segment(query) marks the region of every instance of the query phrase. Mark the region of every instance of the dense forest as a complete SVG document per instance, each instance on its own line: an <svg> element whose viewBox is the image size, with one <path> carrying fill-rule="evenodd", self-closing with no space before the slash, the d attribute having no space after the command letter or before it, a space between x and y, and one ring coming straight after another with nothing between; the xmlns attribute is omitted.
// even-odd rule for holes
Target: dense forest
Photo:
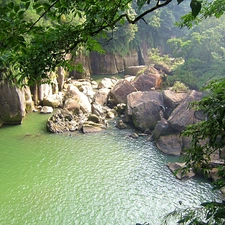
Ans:
<svg viewBox="0 0 225 225"><path fill-rule="evenodd" d="M225 72L225 66L224 62L225 48L224 40L225 36L224 28L225 24L224 9L224 0L219 0L210 2L193 0L189 2L180 0L152 1L139 0L135 1L123 0L112 1L108 0L103 2L94 0L83 1L59 0L40 0L36 1L20 0L12 1L0 0L0 52L1 80L6 79L18 85L31 85L35 83L40 83L49 78L48 73L60 65L70 70L74 69L66 58L66 54L72 54L76 57L77 52L82 51L84 55L94 51L102 53L111 53L123 56L129 53L133 49L139 49L144 43L149 51L149 64L157 62L171 67L173 76L167 76L166 84L171 87L175 81L180 81L192 89L200 89L205 86L204 92L208 94L201 102L192 105L206 114L207 119L200 124L196 124L188 128L184 135L192 137L192 146L186 153L187 170L194 167L200 166L206 170L209 162L209 155L225 147L225 112L224 79L215 82L216 79L224 78ZM206 210L205 214L206 219L202 221L193 212L181 219L180 223L191 222L188 224L224 224L225 207L224 202L220 203L206 203L202 205ZM223 165L219 169L220 178L216 184L220 187L224 186L225 169ZM207 140L204 145L201 140Z"/></svg>

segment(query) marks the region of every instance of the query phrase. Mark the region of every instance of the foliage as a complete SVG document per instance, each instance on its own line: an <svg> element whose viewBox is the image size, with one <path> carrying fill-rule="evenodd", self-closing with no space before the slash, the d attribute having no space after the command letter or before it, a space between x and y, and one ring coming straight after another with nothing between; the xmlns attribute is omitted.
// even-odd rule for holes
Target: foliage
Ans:
<svg viewBox="0 0 225 225"><path fill-rule="evenodd" d="M200 225L224 225L225 223L225 202L221 201L223 202L207 202L203 203L198 207L195 208L177 209L166 216L165 220L165 224L169 223L170 218L176 218L178 219L177 224L181 224Z"/></svg>
<svg viewBox="0 0 225 225"><path fill-rule="evenodd" d="M172 87L172 89L170 90L177 92L188 92L189 90L189 89L184 83L177 81L176 81Z"/></svg>
<svg viewBox="0 0 225 225"><path fill-rule="evenodd" d="M41 82L48 78L48 73L60 65L67 65L66 59L68 54L74 53L83 45L87 50L102 51L99 40L110 38L110 33L116 33L115 37L122 37L126 42L134 38L135 26L128 26L135 24L139 21L144 19L145 16L171 3L172 0L161 1L141 0L134 1L130 0L116 0L112 1L108 0L103 1L93 0L88 0L84 1L78 0L20 0L12 1L0 0L0 25L1 29L0 36L0 66L7 69L7 78L17 84L24 84L24 82L31 84ZM126 23L128 28L125 36L120 32L116 32L117 27ZM153 20L153 25L156 26L158 18L156 16ZM191 7L192 13L196 14L196 6ZM182 0L178 0L177 3L181 4ZM192 3L197 0L191 0ZM13 70L9 69L13 66ZM137 9L134 14L134 9Z"/></svg>
<svg viewBox="0 0 225 225"><path fill-rule="evenodd" d="M164 64L171 67L172 65L171 59L170 59L169 55L163 54L161 54L158 48L152 48L150 52L149 53L149 59L150 63L157 64Z"/></svg>
<svg viewBox="0 0 225 225"><path fill-rule="evenodd" d="M222 80L212 82L203 89L209 93L198 102L194 102L190 105L197 110L202 111L206 118L206 119L196 124L190 125L183 133L184 136L188 136L192 138L191 147L190 149L186 149L185 153L185 160L187 167L187 169L192 168L203 168L206 174L208 170L210 165L210 158L211 154L217 151L221 151L225 144L225 79L220 79ZM225 185L224 174L222 178L224 182L223 185Z"/></svg>
<svg viewBox="0 0 225 225"><path fill-rule="evenodd" d="M213 79L224 77L225 68L224 65L224 42L225 34L224 30L225 22L225 17L223 16L217 20L212 18L202 22L200 25L190 30L189 34L181 38L175 38L169 39L167 43L171 47L173 57L184 57L184 63L182 64L174 70L174 79L180 80L188 85L193 88L200 88L207 83Z"/></svg>

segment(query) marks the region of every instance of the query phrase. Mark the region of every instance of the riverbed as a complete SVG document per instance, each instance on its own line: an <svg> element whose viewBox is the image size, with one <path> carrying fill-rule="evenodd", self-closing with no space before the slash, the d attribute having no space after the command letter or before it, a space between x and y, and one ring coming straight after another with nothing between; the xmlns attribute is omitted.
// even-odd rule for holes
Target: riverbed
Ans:
<svg viewBox="0 0 225 225"><path fill-rule="evenodd" d="M210 183L202 179L191 179L187 181L179 181L174 177L166 166L167 162L176 161L176 157L167 156L159 151L152 142L148 141L146 135L133 140L129 135L132 130L118 130L112 121L105 132L90 134L51 134L46 131L46 121L49 115L42 115L38 113L30 113L25 118L22 125L1 127L0 132L0 225L23 225L27 224L36 225L133 225L147 221L152 225L159 225L166 214L177 208L195 207L204 201L221 199L220 193L213 191Z"/></svg>

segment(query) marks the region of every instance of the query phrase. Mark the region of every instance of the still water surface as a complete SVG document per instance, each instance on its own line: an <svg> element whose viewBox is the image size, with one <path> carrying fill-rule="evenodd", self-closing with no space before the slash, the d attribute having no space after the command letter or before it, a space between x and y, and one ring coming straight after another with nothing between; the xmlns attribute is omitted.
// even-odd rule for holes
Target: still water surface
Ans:
<svg viewBox="0 0 225 225"><path fill-rule="evenodd" d="M4 127L0 129L0 225L7 225L40 225L133 225L147 221L152 225L159 225L165 215L178 207L197 206L202 201L219 199L221 195L217 192L213 192L210 184L202 180L193 179L183 182L175 179L166 166L167 162L175 160L175 158L167 156L158 151L152 143L147 141L145 136L135 140L128 137L130 130L117 130L112 124L105 132L93 134L81 134L70 136L66 134L48 134L45 129L46 119L50 116L31 113L24 120L23 125ZM182 200L182 206L178 204Z"/></svg>

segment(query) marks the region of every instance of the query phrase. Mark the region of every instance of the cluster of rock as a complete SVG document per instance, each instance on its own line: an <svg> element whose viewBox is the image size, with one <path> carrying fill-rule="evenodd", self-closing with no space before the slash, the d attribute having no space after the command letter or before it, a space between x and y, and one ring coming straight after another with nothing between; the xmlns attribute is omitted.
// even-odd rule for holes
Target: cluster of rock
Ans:
<svg viewBox="0 0 225 225"><path fill-rule="evenodd" d="M33 101L30 88L19 89L4 82L0 82L0 126L3 124L17 124L21 123L26 111L33 111L39 108L41 113L52 113L47 122L47 129L51 132L56 133L80 131L84 133L95 132L105 130L107 126L107 120L118 116L116 126L120 129L125 129L130 122L135 127L137 131L149 135L149 140L153 141L157 144L158 149L167 154L174 155L181 155L184 149L190 146L190 139L180 136L181 132L189 125L204 119L202 112L189 108L189 103L198 100L202 99L202 93L192 90L185 92L176 92L171 89L165 90L161 90L162 79L159 70L153 67L141 66L135 66L127 68L125 79L105 78L98 84L90 80L71 80L73 79L64 80L62 75L60 81L55 79L52 85L42 84L38 89L38 100L41 106L35 107L35 101ZM184 166L180 164L170 164L169 166L172 171L176 168ZM137 138L137 134L133 133L130 137ZM220 156L218 155L214 160L220 160ZM193 176L192 172L187 176ZM178 178L182 178L180 174Z"/></svg>

